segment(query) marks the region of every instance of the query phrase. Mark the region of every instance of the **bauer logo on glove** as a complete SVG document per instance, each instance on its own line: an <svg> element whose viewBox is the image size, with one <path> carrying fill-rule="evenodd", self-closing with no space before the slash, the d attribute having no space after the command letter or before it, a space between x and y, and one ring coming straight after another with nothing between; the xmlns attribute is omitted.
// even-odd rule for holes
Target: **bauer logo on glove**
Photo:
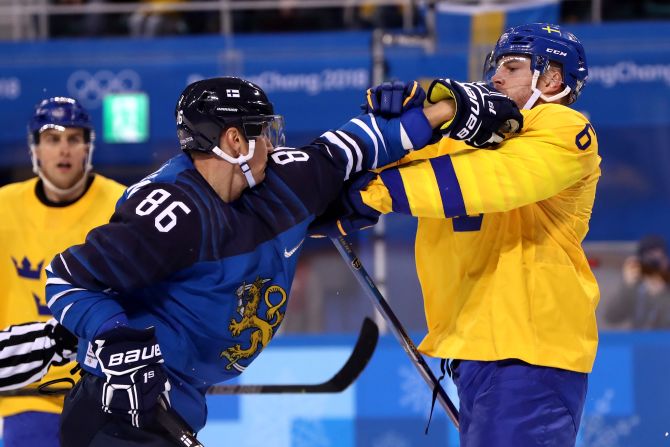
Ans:
<svg viewBox="0 0 670 447"><path fill-rule="evenodd" d="M118 366L124 364L131 364L140 361L145 361L154 359L162 361L162 357L159 346L157 343L152 346L143 347L142 349L134 349L124 352L113 354L109 357L109 362L108 367Z"/></svg>
<svg viewBox="0 0 670 447"><path fill-rule="evenodd" d="M454 139L464 141L475 148L487 148L492 147L502 142L506 134L519 132L522 127L523 118L516 104L509 98L482 82L462 83L448 79L436 79L431 84L428 91L428 101L432 103L448 99L453 99L457 108L453 118L440 126L441 135Z"/></svg>
<svg viewBox="0 0 670 447"><path fill-rule="evenodd" d="M134 427L142 427L152 420L159 396L163 396L168 404L171 387L162 365L164 361L152 327L144 329L137 329L121 326L104 333L94 340L97 347L95 355L106 378L101 391L102 411L126 417Z"/></svg>

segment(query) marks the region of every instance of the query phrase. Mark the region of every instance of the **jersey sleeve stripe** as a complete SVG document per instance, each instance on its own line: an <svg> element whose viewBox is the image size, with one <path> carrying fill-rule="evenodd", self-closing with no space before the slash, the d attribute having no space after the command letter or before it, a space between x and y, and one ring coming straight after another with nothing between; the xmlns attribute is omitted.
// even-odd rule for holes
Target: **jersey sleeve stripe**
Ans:
<svg viewBox="0 0 670 447"><path fill-rule="evenodd" d="M380 175L385 185L389 192L392 202L392 208L394 212L406 214L411 214L408 198L402 178L398 169L389 169L382 172Z"/></svg>
<svg viewBox="0 0 670 447"><path fill-rule="evenodd" d="M62 253L60 253L59 256L61 261L67 272L69 276L73 276L72 275L68 266L64 258Z"/></svg>
<svg viewBox="0 0 670 447"><path fill-rule="evenodd" d="M66 315L68 311L72 306L75 303L70 303L64 308L60 316L60 321L62 325L63 323Z"/></svg>
<svg viewBox="0 0 670 447"><path fill-rule="evenodd" d="M335 133L346 141L354 150L356 154L356 159L357 157L355 172L360 172L362 169L362 162L363 156L360 148L358 144L350 137L345 133L339 130Z"/></svg>
<svg viewBox="0 0 670 447"><path fill-rule="evenodd" d="M50 300L48 301L47 306L52 309L53 304L60 298L65 295L76 291L83 291L87 289L81 288L71 288L64 291L58 293L52 296Z"/></svg>
<svg viewBox="0 0 670 447"><path fill-rule="evenodd" d="M373 162L370 169L374 169L378 167L378 162L379 148L378 139L369 127L359 119L356 118L350 121L360 127L368 136L372 142L374 147L374 153ZM382 142L383 145L383 139Z"/></svg>
<svg viewBox="0 0 670 447"><path fill-rule="evenodd" d="M467 215L464 201L462 193L450 156L444 156L430 159L430 162L436 178L441 197L445 215L447 217L463 216Z"/></svg>
<svg viewBox="0 0 670 447"><path fill-rule="evenodd" d="M15 374L16 370L9 368L10 376L0 379L0 390L16 389L21 388L34 382L44 376L48 365L45 365L41 362L33 362L27 366L29 366L29 370L23 373Z"/></svg>
<svg viewBox="0 0 670 447"><path fill-rule="evenodd" d="M353 155L351 151L343 141L334 133L329 131L321 135L328 140L333 145L340 148L344 153L346 155L347 161L346 171L344 180L348 179L351 173L353 166Z"/></svg>
<svg viewBox="0 0 670 447"><path fill-rule="evenodd" d="M413 144L410 139L403 125L401 123L400 128L400 136L402 145L405 150L411 151L414 149Z"/></svg>
<svg viewBox="0 0 670 447"><path fill-rule="evenodd" d="M385 144L385 140L378 126L375 116L371 114L367 115L370 117L372 126L376 134L378 139L381 143L385 154L386 154L384 158L388 160L388 151Z"/></svg>
<svg viewBox="0 0 670 447"><path fill-rule="evenodd" d="M17 325L11 325L7 330L0 332L0 342L22 335L37 331L39 332L43 332L45 323L39 322L29 323ZM0 357L3 351L0 348ZM52 319L54 323L56 321Z"/></svg>
<svg viewBox="0 0 670 447"><path fill-rule="evenodd" d="M70 285L72 284L68 282L61 278L57 277L51 277L53 278L48 278L45 284L46 285Z"/></svg>

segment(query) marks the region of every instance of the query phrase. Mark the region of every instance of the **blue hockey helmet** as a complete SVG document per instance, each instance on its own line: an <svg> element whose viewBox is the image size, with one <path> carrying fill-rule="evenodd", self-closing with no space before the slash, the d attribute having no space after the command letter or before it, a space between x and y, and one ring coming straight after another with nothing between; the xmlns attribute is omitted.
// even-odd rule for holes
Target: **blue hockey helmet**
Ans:
<svg viewBox="0 0 670 447"><path fill-rule="evenodd" d="M89 115L76 99L65 97L53 97L41 101L36 107L33 115L28 125L28 131L30 144L39 144L39 136L42 131L49 129L56 129L61 130L67 127L80 128L84 129L84 137L87 142L92 141L94 137L93 128Z"/></svg>
<svg viewBox="0 0 670 447"><path fill-rule="evenodd" d="M533 98L533 103L541 96L544 100L549 102L567 96L569 105L573 103L581 92L588 77L588 69L583 46L574 34L564 30L559 26L546 23L533 23L509 28L502 34L492 52L488 55L484 67L484 81L491 83L491 79L497 70L499 62L504 55L524 55L529 57L531 62L531 69L534 75L532 88L536 94ZM540 94L536 87L537 80L549 67L550 61L561 65L563 76L564 90L560 93L549 98ZM527 105L528 108L534 104Z"/></svg>

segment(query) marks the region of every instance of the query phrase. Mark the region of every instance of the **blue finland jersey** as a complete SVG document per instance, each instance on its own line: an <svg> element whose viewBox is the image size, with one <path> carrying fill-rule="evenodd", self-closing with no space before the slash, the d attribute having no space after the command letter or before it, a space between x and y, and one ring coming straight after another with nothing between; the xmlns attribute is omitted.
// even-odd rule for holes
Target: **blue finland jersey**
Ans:
<svg viewBox="0 0 670 447"><path fill-rule="evenodd" d="M415 110L390 121L366 114L350 121L337 131L327 132L310 145L300 148L279 148L270 154L264 182L230 203L223 202L197 170L186 153L174 157L153 174L126 190L109 223L91 231L82 245L74 246L56 256L47 270L48 277L46 290L48 305L58 320L81 338L78 359L89 372L102 376L90 344L103 324L107 327L112 320L125 314L130 325L137 328L155 327L172 387L170 394L173 406L196 431L204 426L206 417L205 394L208 387L237 375L245 369L269 342L283 320L298 257L309 225L339 193L345 180L353 173L399 160L408 148L424 146L431 131L422 113Z"/></svg>

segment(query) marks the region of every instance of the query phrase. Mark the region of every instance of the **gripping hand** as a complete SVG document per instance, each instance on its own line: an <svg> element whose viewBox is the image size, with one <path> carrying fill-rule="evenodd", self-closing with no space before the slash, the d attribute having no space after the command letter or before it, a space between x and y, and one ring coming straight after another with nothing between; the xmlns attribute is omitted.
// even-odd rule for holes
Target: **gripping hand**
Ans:
<svg viewBox="0 0 670 447"><path fill-rule="evenodd" d="M369 183L378 176L375 172L364 171L345 184L345 188L339 197L330 204L326 212L313 221L308 228L308 232L311 238L330 237L336 237L367 228L376 224L381 213L362 202L360 191L366 188Z"/></svg>
<svg viewBox="0 0 670 447"><path fill-rule="evenodd" d="M523 118L516 104L509 98L482 82L462 83L448 79L436 79L431 84L428 91L428 102L433 103L446 99L453 99L456 104L456 112L452 120L445 123L440 127L441 135L458 140L462 140L475 148L487 148L498 144L505 138L504 133L517 133L523 125Z"/></svg>
<svg viewBox="0 0 670 447"><path fill-rule="evenodd" d="M77 349L78 338L67 330L54 319L52 319L46 322L46 328L54 342L55 346L56 354L52 363L57 366L61 366L71 361L75 360Z"/></svg>
<svg viewBox="0 0 670 447"><path fill-rule="evenodd" d="M102 409L106 412L123 416L130 421L133 426L138 427L146 426L152 418L160 395L165 396L165 401L169 403L170 384L161 365L164 361L152 327L141 330L121 326L104 333L94 340L96 346L95 355L107 380L102 389Z"/></svg>
<svg viewBox="0 0 670 447"><path fill-rule="evenodd" d="M386 82L371 88L366 91L366 95L365 102L361 105L361 109L366 113L370 113L388 118L401 115L404 112L412 108L422 107L426 97L424 90L417 81L413 81L406 84L399 81Z"/></svg>

